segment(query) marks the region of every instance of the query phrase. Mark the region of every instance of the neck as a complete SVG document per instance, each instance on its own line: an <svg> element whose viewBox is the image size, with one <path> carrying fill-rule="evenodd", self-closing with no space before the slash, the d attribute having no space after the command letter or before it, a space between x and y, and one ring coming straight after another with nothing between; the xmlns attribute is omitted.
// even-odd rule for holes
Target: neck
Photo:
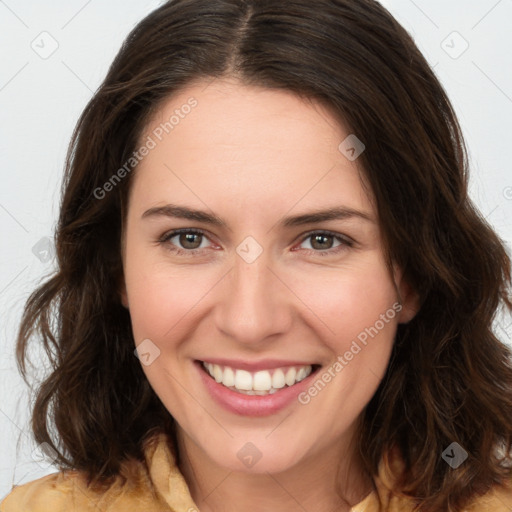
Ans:
<svg viewBox="0 0 512 512"><path fill-rule="evenodd" d="M341 449L336 450L330 447L312 455L284 471L277 473L255 473L229 470L217 464L178 427L177 436L181 472L187 482L192 498L202 512L259 512L263 510L273 510L281 512L295 511L299 508L321 512L347 512L374 490L373 480L365 472L356 450ZM347 446L355 447L353 443Z"/></svg>

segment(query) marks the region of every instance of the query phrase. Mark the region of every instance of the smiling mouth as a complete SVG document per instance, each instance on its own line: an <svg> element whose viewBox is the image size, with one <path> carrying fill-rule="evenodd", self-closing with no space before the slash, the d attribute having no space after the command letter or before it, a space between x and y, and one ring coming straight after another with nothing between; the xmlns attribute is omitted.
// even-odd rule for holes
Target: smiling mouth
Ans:
<svg viewBox="0 0 512 512"><path fill-rule="evenodd" d="M276 393L283 389L291 387L303 380L316 371L321 366L316 364L299 366L290 366L252 372L234 368L227 366L198 361L205 372L218 383L231 390L240 394L265 396Z"/></svg>

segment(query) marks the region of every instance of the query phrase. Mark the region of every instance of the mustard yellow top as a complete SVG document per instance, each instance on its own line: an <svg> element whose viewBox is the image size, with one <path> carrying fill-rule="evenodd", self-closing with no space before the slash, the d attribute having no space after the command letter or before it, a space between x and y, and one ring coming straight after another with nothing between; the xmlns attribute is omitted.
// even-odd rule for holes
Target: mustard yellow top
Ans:
<svg viewBox="0 0 512 512"><path fill-rule="evenodd" d="M154 442L148 442L145 447L145 463L134 460L126 461L122 466L121 474L107 491L99 493L87 488L83 474L77 471L63 471L46 476L20 486L16 486L0 505L0 512L80 512L84 511L99 512L198 512L199 508L192 499L185 480L176 464L174 455L170 448L166 434L159 434L154 437ZM351 512L411 512L413 508L412 502L403 497L394 496L390 493L392 478L381 461L378 475L375 479L375 490L359 503L351 508ZM473 502L466 512L512 512L512 480L510 486L497 488ZM379 510L379 497L384 508Z"/></svg>

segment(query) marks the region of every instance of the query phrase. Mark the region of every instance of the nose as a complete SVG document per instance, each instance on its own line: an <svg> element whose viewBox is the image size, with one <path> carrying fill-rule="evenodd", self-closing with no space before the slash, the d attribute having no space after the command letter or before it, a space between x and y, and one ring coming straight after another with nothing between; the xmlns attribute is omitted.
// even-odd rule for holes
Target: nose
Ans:
<svg viewBox="0 0 512 512"><path fill-rule="evenodd" d="M248 263L236 253L235 257L234 266L224 279L220 290L221 296L216 311L216 325L221 332L240 343L259 346L275 340L277 335L282 335L289 330L292 321L293 293L287 288L285 279L279 277L279 273L266 256L264 251L254 262Z"/></svg>

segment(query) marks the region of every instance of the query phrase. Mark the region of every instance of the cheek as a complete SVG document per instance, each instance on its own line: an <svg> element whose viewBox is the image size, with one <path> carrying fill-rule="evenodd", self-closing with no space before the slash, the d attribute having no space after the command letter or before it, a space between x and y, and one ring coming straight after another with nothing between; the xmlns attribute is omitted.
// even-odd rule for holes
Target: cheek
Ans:
<svg viewBox="0 0 512 512"><path fill-rule="evenodd" d="M180 307L187 292L161 266L152 262L147 253L134 249L130 250L129 245L124 269L126 288L128 299L130 315L136 343L145 338L159 337L172 325L174 317L179 314Z"/></svg>
<svg viewBox="0 0 512 512"><path fill-rule="evenodd" d="M132 328L136 346L148 339L158 347L158 356L152 344L149 349L152 359L150 364L141 366L151 386L170 411L181 411L182 416L187 411L186 402L188 395L184 396L179 382L183 378L179 355L179 340L185 337L185 330L190 328L190 322L194 314L194 307L205 294L204 276L190 267L173 267L167 262L153 258L148 250L134 248L127 255L125 263L125 278ZM176 381L177 374L182 376Z"/></svg>
<svg viewBox="0 0 512 512"><path fill-rule="evenodd" d="M380 330L387 334L396 314L393 305L398 299L394 285L384 264L376 253L367 255L354 264L340 266L338 269L302 275L302 279L295 279L297 295L303 299L314 315L312 321L325 335L324 339L337 353L345 351L348 344L367 328L372 326L391 309L385 320L391 320L383 327L379 324Z"/></svg>
<svg viewBox="0 0 512 512"><path fill-rule="evenodd" d="M308 388L299 398L301 403L311 407L310 415L318 422L328 423L330 431L340 433L348 426L349 422L356 418L374 394L387 368L396 332L397 314L400 309L394 285L385 267L377 259L372 263L343 269L347 272L334 273L329 279L321 280L325 286L317 286L309 304L317 317L314 324L325 333L321 342L330 349L332 359ZM339 411L338 414L325 415L325 411Z"/></svg>

